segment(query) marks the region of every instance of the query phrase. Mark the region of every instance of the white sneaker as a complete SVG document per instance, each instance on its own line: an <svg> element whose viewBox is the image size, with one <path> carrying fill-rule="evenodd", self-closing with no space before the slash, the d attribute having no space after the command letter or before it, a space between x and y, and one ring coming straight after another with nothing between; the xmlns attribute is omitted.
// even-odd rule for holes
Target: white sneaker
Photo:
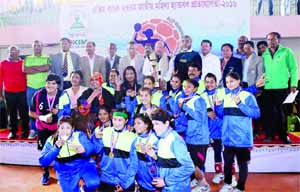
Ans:
<svg viewBox="0 0 300 192"><path fill-rule="evenodd" d="M16 139L17 136L11 132L10 132L7 138L8 139Z"/></svg>
<svg viewBox="0 0 300 192"><path fill-rule="evenodd" d="M85 192L84 189L84 187L82 185L80 188L80 192Z"/></svg>
<svg viewBox="0 0 300 192"><path fill-rule="evenodd" d="M236 188L232 191L235 192L246 192L244 191Z"/></svg>
<svg viewBox="0 0 300 192"><path fill-rule="evenodd" d="M37 132L34 130L30 130L30 132L28 138L29 139L35 139L37 136Z"/></svg>
<svg viewBox="0 0 300 192"><path fill-rule="evenodd" d="M222 180L223 182L224 178L224 174L222 173L218 173L216 174L215 174L212 180L213 183L216 184L220 184Z"/></svg>
<svg viewBox="0 0 300 192"><path fill-rule="evenodd" d="M207 183L206 185L203 185L198 187L198 191L196 192L210 192L210 187Z"/></svg>
<svg viewBox="0 0 300 192"><path fill-rule="evenodd" d="M233 192L233 187L230 185L225 183L219 191L220 192Z"/></svg>
<svg viewBox="0 0 300 192"><path fill-rule="evenodd" d="M232 185L232 187L236 187L237 185L237 181L235 176L233 174L232 179L231 187Z"/></svg>
<svg viewBox="0 0 300 192"><path fill-rule="evenodd" d="M198 185L198 181L195 179L194 178L191 182L191 189L196 188Z"/></svg>

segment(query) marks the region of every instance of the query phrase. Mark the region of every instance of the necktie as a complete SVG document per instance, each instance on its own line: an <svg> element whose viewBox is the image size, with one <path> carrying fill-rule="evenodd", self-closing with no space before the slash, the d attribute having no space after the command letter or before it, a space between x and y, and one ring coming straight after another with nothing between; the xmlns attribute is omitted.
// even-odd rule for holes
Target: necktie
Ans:
<svg viewBox="0 0 300 192"><path fill-rule="evenodd" d="M66 77L68 74L68 64L67 53L65 53L65 55L63 63L63 77Z"/></svg>

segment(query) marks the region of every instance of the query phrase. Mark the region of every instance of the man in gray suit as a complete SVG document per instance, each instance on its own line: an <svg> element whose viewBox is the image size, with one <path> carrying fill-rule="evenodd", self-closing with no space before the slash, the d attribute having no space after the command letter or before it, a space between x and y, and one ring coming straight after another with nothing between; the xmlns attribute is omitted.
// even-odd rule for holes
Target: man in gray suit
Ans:
<svg viewBox="0 0 300 192"><path fill-rule="evenodd" d="M94 72L100 72L105 80L106 71L105 70L105 61L104 57L100 56L95 54L95 50L96 46L95 42L91 41L88 41L86 45L86 49L87 55L80 58L80 67L83 74L83 85L85 86L89 86L89 79L91 75Z"/></svg>
<svg viewBox="0 0 300 192"><path fill-rule="evenodd" d="M50 55L51 65L50 72L54 73L60 77L62 82L60 88L64 90L71 87L70 79L70 75L72 71L76 70L80 70L80 64L79 66L80 61L80 57L79 55L75 53L70 51L70 49L72 42L69 38L64 37L60 39L60 43L62 51L59 53L52 55Z"/></svg>
<svg viewBox="0 0 300 192"><path fill-rule="evenodd" d="M120 56L119 56L116 54L117 50L117 45L114 43L109 43L108 48L109 57L108 55L105 59L105 74L102 74L105 80L108 81L108 79L105 79L109 77L109 72L110 74L111 69L115 69L119 70L119 66ZM121 75L122 77L122 74Z"/></svg>
<svg viewBox="0 0 300 192"><path fill-rule="evenodd" d="M260 77L261 77L264 72L263 63L262 58L256 55L254 51L254 43L251 41L246 41L243 47L244 51L246 55L244 59L242 60L243 68L243 83L249 86L255 84Z"/></svg>
<svg viewBox="0 0 300 192"><path fill-rule="evenodd" d="M128 43L128 47L127 49L128 51L128 55L123 57L120 59L119 70L120 74L123 74L123 72L127 66L132 66L135 68L137 75L137 80L139 84L142 84L143 82L143 71L144 59L143 55L138 54L136 50L136 46L135 42L132 41Z"/></svg>

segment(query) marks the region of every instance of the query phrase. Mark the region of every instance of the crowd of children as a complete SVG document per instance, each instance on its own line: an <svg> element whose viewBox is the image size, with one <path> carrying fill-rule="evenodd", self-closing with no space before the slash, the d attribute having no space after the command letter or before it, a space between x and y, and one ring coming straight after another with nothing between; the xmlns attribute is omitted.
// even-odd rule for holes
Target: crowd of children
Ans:
<svg viewBox="0 0 300 192"><path fill-rule="evenodd" d="M210 191L210 187L205 176L205 165L207 149L210 145L214 149L215 173L212 183L219 184L225 180L220 192L233 191L244 191L248 172L248 162L250 158L250 150L253 145L252 118L258 118L260 114L259 108L252 93L255 89L243 89L240 85L241 81L239 75L233 72L228 73L226 77L227 88L217 88L217 80L214 74L209 73L201 80L196 78L198 69L194 65L188 67L188 74L190 78L182 82L178 75L172 76L168 91L161 91L155 87L155 80L150 76L144 77L144 84L139 90L135 89L141 86L136 83L136 73L131 77L127 75L128 82L124 85L119 83L119 73L113 69L110 75L109 81L101 87L103 83L101 75L97 74L92 75L91 80L92 89L82 89L78 83L82 77L79 71L71 74L72 88L77 86L78 91L83 90L81 95L66 91L62 93L57 89L60 83L59 78L52 74L48 76L45 88L34 95L30 116L36 119L39 130L39 149L43 149L39 161L44 170L42 183L47 185L49 177L48 167L54 160L54 166L62 191L93 191L97 189L104 192L115 191L119 192L124 191L156 192L193 191L201 192ZM76 111L76 106L81 116L92 115L92 123L78 127L78 120L73 115ZM239 177L236 185L233 169L235 156L239 167ZM104 100L115 100L109 102L113 107L106 105ZM123 74L131 71L128 67ZM224 174L223 167L222 150L224 159ZM84 184L79 186L81 178ZM100 93L108 93L105 97ZM51 117L47 115L50 110Z"/></svg>

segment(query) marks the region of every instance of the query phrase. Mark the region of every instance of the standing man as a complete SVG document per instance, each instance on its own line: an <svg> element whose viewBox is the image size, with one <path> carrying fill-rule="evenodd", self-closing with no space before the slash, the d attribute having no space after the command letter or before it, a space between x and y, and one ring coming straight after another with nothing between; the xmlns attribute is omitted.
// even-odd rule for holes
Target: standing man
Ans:
<svg viewBox="0 0 300 192"><path fill-rule="evenodd" d="M254 51L254 43L251 41L246 41L244 45L244 51L246 55L246 57L242 60L243 68L242 66L243 72L243 84L247 87L251 85L254 85L262 75L263 73L263 65L262 58L256 55Z"/></svg>
<svg viewBox="0 0 300 192"><path fill-rule="evenodd" d="M246 36L243 35L239 37L237 43L238 47L234 53L233 57L234 55L234 57L239 59L243 59L247 56L246 55L243 48L245 42L249 40L248 39Z"/></svg>
<svg viewBox="0 0 300 192"><path fill-rule="evenodd" d="M221 66L219 57L211 53L212 46L212 42L209 40L202 40L201 45L201 50L202 68L202 72L201 79L204 79L207 73L211 73L215 75L217 79L218 83L220 81L222 76L221 71Z"/></svg>
<svg viewBox="0 0 300 192"><path fill-rule="evenodd" d="M107 81L110 73L111 69L115 69L119 70L119 68L120 56L119 56L116 54L117 50L117 45L114 43L110 43L108 46L108 51L109 55L105 58L105 65L106 69L105 70L105 74L102 74L105 81ZM123 75L122 73L121 76Z"/></svg>
<svg viewBox="0 0 300 192"><path fill-rule="evenodd" d="M49 56L45 55L42 55L42 49L43 45L41 41L37 40L35 40L33 44L33 55L27 56L25 59L23 66L23 72L26 73L27 83L26 98L27 96L27 105L29 106L31 105L31 101L34 94L37 90L44 87L45 85L46 80L50 67L50 61ZM30 118L30 128L31 128L28 139L33 139L37 136L37 132L34 119Z"/></svg>
<svg viewBox="0 0 300 192"><path fill-rule="evenodd" d="M144 56L145 60L147 58L149 58L150 54L153 53L154 50L153 49L151 44L150 43L146 43L148 44L145 44L144 49Z"/></svg>
<svg viewBox="0 0 300 192"><path fill-rule="evenodd" d="M267 49L268 47L268 45L266 41L258 41L256 47L257 45L257 53L259 57L260 55L260 58Z"/></svg>
<svg viewBox="0 0 300 192"><path fill-rule="evenodd" d="M71 87L70 76L71 72L75 70L80 70L80 57L79 55L75 53L70 51L71 46L72 42L69 38L63 37L60 41L61 48L61 52L50 56L51 62L51 72L56 74L57 75L61 78L61 82L62 82L59 88L64 90Z"/></svg>
<svg viewBox="0 0 300 192"><path fill-rule="evenodd" d="M198 52L192 50L192 39L190 36L186 35L185 35L182 40L181 43L181 52L176 55L175 57L174 64L174 68L175 72L179 75L182 81L188 79L188 67L190 64L194 64L199 66L202 71L202 61L200 56Z"/></svg>
<svg viewBox="0 0 300 192"><path fill-rule="evenodd" d="M163 42L161 41L157 41L155 45L155 47L154 52L153 52L147 57L145 57L145 61L143 67L143 75L145 76L149 76L149 75L153 76L157 81L157 78L161 77L165 82L169 81L166 76L169 68L169 58L167 54L165 52L165 47Z"/></svg>
<svg viewBox="0 0 300 192"><path fill-rule="evenodd" d="M263 125L266 131L266 141L273 140L276 133L279 134L280 139L287 143L287 127L286 116L284 113L283 105L282 104L289 92L295 92L297 88L298 72L296 60L293 51L289 48L283 46L279 44L281 36L278 32L272 32L267 35L267 40L269 48L264 53L262 57L263 59L265 71L265 77L266 79L264 89L264 112L265 112ZM288 84L290 79L290 85ZM290 90L287 89L290 87Z"/></svg>
<svg viewBox="0 0 300 192"><path fill-rule="evenodd" d="M255 55L254 47L254 43L251 41L247 41L244 45L244 52L246 53L246 57L242 60L243 68L243 86L246 87L252 85L254 85L263 74L264 71L262 58L256 54ZM259 138L262 131L261 126L262 128L261 123L262 116L257 119L253 119L253 131L255 138ZM262 113L263 109L264 109L263 105L263 101L262 96L260 93L255 95L257 103Z"/></svg>
<svg viewBox="0 0 300 192"><path fill-rule="evenodd" d="M132 41L128 43L127 52L128 50L128 55L123 57L120 59L119 70L119 71L122 77L123 73L123 72L127 66L133 66L135 69L137 73L137 80L139 84L142 84L143 82L143 71L144 59L143 55L138 54L136 48L136 43Z"/></svg>
<svg viewBox="0 0 300 192"><path fill-rule="evenodd" d="M9 59L3 60L0 64L0 102L3 101L2 88L4 88L6 104L7 104L7 110L10 117L10 125L11 127L9 136L8 134L8 139L14 139L17 137L18 119L18 114L20 115L22 123L22 133L21 138L28 138L29 126L28 128L29 123L28 108L26 101L26 74L22 70L23 61L19 57L19 50L17 46L12 46L8 48L9 54Z"/></svg>
<svg viewBox="0 0 300 192"><path fill-rule="evenodd" d="M104 57L100 56L95 54L95 50L96 46L95 42L91 41L88 41L86 45L86 49L87 55L80 58L80 66L83 76L83 85L85 86L89 86L89 82L90 77L93 72L97 72L101 73L104 77L104 79L106 74L105 67L105 61Z"/></svg>

